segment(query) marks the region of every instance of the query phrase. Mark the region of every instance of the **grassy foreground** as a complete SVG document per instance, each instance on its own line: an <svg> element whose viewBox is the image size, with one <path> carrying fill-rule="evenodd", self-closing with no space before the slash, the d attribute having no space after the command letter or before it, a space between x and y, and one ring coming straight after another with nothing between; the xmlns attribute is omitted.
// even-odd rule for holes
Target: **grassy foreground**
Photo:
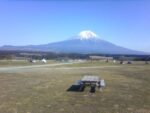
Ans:
<svg viewBox="0 0 150 113"><path fill-rule="evenodd" d="M14 72L0 72L0 113L150 113L150 65L118 65L117 66L112 64L108 65L95 63L90 64L90 62L82 64L71 64L68 69L62 67L44 67L40 68L28 69ZM101 93L98 89L94 94L89 93L89 88L87 87L84 92L68 92L67 89L77 80L81 79L85 74L90 74L97 75L106 80L106 88ZM101 67L93 68L79 68L83 66L87 67L100 66Z"/></svg>

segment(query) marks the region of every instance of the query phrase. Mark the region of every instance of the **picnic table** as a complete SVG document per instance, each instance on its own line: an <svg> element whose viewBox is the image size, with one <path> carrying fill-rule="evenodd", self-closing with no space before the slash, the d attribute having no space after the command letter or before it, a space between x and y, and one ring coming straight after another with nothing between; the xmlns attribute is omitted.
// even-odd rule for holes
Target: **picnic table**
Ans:
<svg viewBox="0 0 150 113"><path fill-rule="evenodd" d="M95 84L96 86L96 82L97 84L100 80L101 79L97 76L85 75L87 76L84 76L81 80L82 83L85 84Z"/></svg>
<svg viewBox="0 0 150 113"><path fill-rule="evenodd" d="M99 87L105 87L106 84L105 83L104 79L101 79L97 76L85 75L87 76L85 76L81 79L80 84L82 83L84 86L84 84L97 85Z"/></svg>
<svg viewBox="0 0 150 113"><path fill-rule="evenodd" d="M86 86L90 86L91 88L90 92L95 92L96 87L97 87L102 90L103 87L105 87L105 83L104 79L101 79L97 76L90 75L87 75L83 76L83 78L79 80L76 81L75 85L78 86L79 86L79 91L84 91L84 89Z"/></svg>

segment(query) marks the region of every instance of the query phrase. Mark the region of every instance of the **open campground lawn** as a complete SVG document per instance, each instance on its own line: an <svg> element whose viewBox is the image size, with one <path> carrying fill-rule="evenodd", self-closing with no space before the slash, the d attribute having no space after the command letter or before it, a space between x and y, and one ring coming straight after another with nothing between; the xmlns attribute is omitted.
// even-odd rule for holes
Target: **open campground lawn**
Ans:
<svg viewBox="0 0 150 113"><path fill-rule="evenodd" d="M137 65L133 64L129 65L125 64L126 65L114 64L107 64L99 62L92 62L94 63L87 62L82 63L74 64L66 64L62 66L50 66L33 68L21 69L13 70L15 71L0 70L0 113L150 113L150 64L146 65L138 63ZM73 91L67 91L77 80L81 79L85 75L96 75L105 80L106 82L106 86L102 92L97 89L95 93L90 93L90 88L87 86L83 92Z"/></svg>

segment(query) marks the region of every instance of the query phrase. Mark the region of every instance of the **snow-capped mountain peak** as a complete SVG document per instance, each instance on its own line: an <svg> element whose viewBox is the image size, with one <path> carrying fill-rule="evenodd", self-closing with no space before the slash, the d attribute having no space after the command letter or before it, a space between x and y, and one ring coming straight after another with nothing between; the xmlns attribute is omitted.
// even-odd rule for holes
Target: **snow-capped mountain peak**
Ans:
<svg viewBox="0 0 150 113"><path fill-rule="evenodd" d="M11 50L28 51L44 51L48 52L65 53L70 53L87 54L121 54L126 55L124 54L137 55L148 55L148 53L146 53L138 51L131 50L123 47L118 46L102 39L97 36L96 34L91 31L82 31L77 35L73 37L70 38L70 39L58 42L46 44L41 45L21 46L4 46L0 47L0 50Z"/></svg>
<svg viewBox="0 0 150 113"><path fill-rule="evenodd" d="M85 40L97 38L99 36L93 32L89 30L85 30L87 31L83 31L78 34L79 37L78 38L82 40L87 39Z"/></svg>

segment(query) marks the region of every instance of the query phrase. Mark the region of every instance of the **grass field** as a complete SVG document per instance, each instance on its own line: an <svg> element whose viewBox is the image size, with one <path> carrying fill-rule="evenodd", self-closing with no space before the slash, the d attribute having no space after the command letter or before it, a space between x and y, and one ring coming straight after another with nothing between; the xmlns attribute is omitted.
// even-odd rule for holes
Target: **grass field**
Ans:
<svg viewBox="0 0 150 113"><path fill-rule="evenodd" d="M108 63L108 64L100 62L84 62L84 63L64 65L62 66L46 67L36 68L22 69L11 72L9 71L0 71L0 113L150 113L150 65L145 65L142 63L133 64L129 65L124 65ZM90 74L99 76L101 78L105 79L107 85L101 93L98 89L94 94L89 92L90 88L88 87L85 88L84 92L72 92L67 90L75 81L80 79L86 74Z"/></svg>

